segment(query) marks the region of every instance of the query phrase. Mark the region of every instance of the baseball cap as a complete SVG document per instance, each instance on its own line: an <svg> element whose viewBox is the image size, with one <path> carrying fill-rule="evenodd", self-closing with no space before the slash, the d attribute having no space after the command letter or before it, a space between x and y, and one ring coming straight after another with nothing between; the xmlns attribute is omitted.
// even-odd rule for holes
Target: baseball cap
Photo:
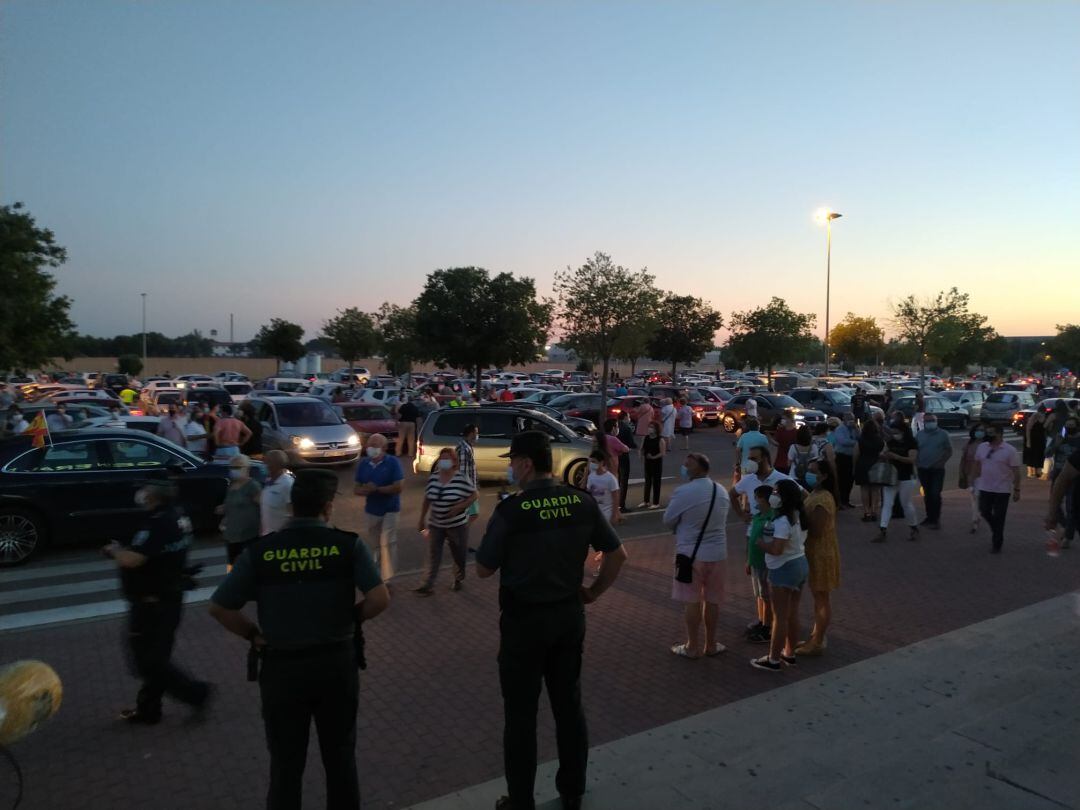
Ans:
<svg viewBox="0 0 1080 810"><path fill-rule="evenodd" d="M508 452L499 456L505 458L516 456L521 456L529 458L538 463L551 458L550 438L546 434L540 431L530 430L516 434L512 439L510 448Z"/></svg>

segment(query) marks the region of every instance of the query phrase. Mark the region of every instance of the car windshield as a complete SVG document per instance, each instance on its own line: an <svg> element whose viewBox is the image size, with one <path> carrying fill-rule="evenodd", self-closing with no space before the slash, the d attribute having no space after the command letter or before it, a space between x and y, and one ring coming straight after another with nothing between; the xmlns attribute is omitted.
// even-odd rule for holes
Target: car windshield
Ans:
<svg viewBox="0 0 1080 810"><path fill-rule="evenodd" d="M767 397L767 400L773 408L799 408L803 407L798 401L791 397L786 395L776 395Z"/></svg>
<svg viewBox="0 0 1080 810"><path fill-rule="evenodd" d="M179 392L160 393L157 399L157 402L163 404L176 404L182 402L183 394Z"/></svg>
<svg viewBox="0 0 1080 810"><path fill-rule="evenodd" d="M328 426L341 424L341 420L330 406L322 402L300 402L296 403L285 403L277 405L277 414L279 425L283 427L309 427Z"/></svg>
<svg viewBox="0 0 1080 810"><path fill-rule="evenodd" d="M351 421L376 420L389 420L393 418L387 408L377 405L357 405L355 406L345 406L341 408L343 414L345 419Z"/></svg>
<svg viewBox="0 0 1080 810"><path fill-rule="evenodd" d="M990 404L1003 403L1014 403L1017 399L1016 394L1000 393L991 393L986 399L986 403Z"/></svg>
<svg viewBox="0 0 1080 810"><path fill-rule="evenodd" d="M951 401L959 401L966 393L962 391L948 391L941 394L942 397Z"/></svg>

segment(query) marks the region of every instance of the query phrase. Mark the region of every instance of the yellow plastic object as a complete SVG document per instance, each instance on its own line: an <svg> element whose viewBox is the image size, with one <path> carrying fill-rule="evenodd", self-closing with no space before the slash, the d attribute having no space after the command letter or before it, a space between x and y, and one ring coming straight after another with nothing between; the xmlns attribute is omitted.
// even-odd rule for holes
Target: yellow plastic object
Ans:
<svg viewBox="0 0 1080 810"><path fill-rule="evenodd" d="M58 711L62 700L62 684L56 672L44 662L33 660L17 661L0 668L0 744L7 745L28 735Z"/></svg>

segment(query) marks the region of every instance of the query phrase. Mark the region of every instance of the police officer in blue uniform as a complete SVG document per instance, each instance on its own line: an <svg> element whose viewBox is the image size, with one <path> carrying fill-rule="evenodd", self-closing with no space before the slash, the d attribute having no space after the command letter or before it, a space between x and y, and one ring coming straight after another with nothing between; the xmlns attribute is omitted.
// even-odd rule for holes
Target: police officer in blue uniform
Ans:
<svg viewBox="0 0 1080 810"><path fill-rule="evenodd" d="M389 592L381 580L368 549L358 535L329 526L338 477L328 470L306 469L297 472L291 494L292 518L283 529L250 543L212 597L210 612L225 628L251 642L261 653L260 685L263 716L271 763L267 807L271 810L291 810L301 807L302 784L311 720L315 721L327 783L327 807L331 810L353 810L361 806L355 752L358 703L358 655L353 643L356 623L372 619L389 605ZM258 626L240 610L248 601L257 601ZM358 590L364 598L357 603Z"/></svg>
<svg viewBox="0 0 1080 810"><path fill-rule="evenodd" d="M146 512L144 524L126 547L114 541L103 548L103 553L117 561L123 592L129 603L129 641L133 668L143 682L137 698L136 708L122 710L120 717L127 723L152 725L159 722L162 715L162 698L165 693L191 706L199 713L206 707L211 685L194 679L171 662L171 655L182 612L186 557L191 541L192 523L177 503L178 494L175 485L163 482L155 482L138 489L135 500Z"/></svg>
<svg viewBox="0 0 1080 810"><path fill-rule="evenodd" d="M536 720L541 683L546 685L556 725L559 767L555 782L565 809L579 808L585 791L588 750L587 728L581 700L580 677L585 630L584 605L593 602L614 582L627 554L613 530L589 493L559 483L552 477L552 455L548 436L540 431L526 431L514 436L508 455L510 481L521 484L521 491L497 504L476 557L478 576L487 577L500 572L500 629L499 672L504 704L504 765L509 793L497 801L496 810L534 810L534 787L537 762ZM590 547L604 553L599 574L588 587L583 587L584 567Z"/></svg>

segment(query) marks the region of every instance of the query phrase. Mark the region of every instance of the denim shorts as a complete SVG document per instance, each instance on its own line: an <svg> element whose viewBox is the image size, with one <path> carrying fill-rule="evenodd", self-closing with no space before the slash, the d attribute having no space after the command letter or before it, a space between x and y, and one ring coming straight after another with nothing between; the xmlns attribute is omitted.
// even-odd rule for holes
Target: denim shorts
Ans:
<svg viewBox="0 0 1080 810"><path fill-rule="evenodd" d="M753 593L755 597L765 601L769 601L770 596L768 574L768 570L765 566L759 567L754 566L750 570L750 574Z"/></svg>
<svg viewBox="0 0 1080 810"><path fill-rule="evenodd" d="M779 587L794 590L801 590L807 581L809 570L808 562L805 555L790 560L778 568L768 570L768 578L770 587L775 588Z"/></svg>

